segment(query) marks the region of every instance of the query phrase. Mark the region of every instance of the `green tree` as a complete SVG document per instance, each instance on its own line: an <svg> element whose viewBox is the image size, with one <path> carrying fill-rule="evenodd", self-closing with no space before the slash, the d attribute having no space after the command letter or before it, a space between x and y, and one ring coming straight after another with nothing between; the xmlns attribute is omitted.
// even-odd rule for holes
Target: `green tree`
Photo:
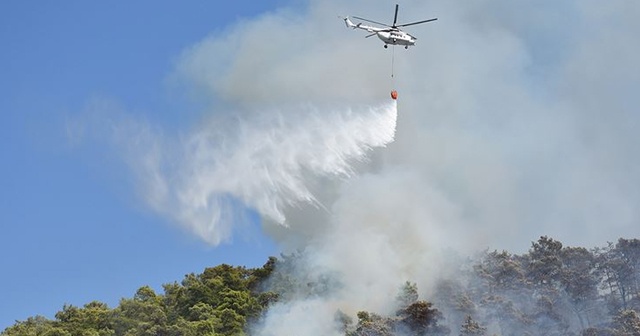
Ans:
<svg viewBox="0 0 640 336"><path fill-rule="evenodd" d="M438 309L434 308L432 303L423 300L419 300L398 311L399 323L398 323L401 329L408 329L412 334L419 335L427 334L432 335L446 335L451 331L446 327L440 325L439 322L442 317L442 315Z"/></svg>
<svg viewBox="0 0 640 336"><path fill-rule="evenodd" d="M393 336L393 325L395 320L390 318L386 318L376 314L370 313L363 311L357 312L358 321L355 330L346 334L349 336Z"/></svg>
<svg viewBox="0 0 640 336"><path fill-rule="evenodd" d="M226 308L221 310L217 311L217 315L220 320L221 325L218 332L224 335L244 335L244 329L246 321L245 317L232 309Z"/></svg>
<svg viewBox="0 0 640 336"><path fill-rule="evenodd" d="M26 321L17 321L14 325L9 327L2 332L2 336L37 336L44 335L50 332L55 329L57 329L53 327L53 322L49 320L42 316L37 316L33 317L29 317Z"/></svg>
<svg viewBox="0 0 640 336"><path fill-rule="evenodd" d="M115 332L112 327L111 315L111 311L105 303L94 301L84 305L83 309L72 305L64 305L62 311L56 312L56 326L68 332L73 336L104 336L111 335Z"/></svg>
<svg viewBox="0 0 640 336"><path fill-rule="evenodd" d="M132 299L121 299L119 306L113 311L113 325L117 335L124 335L149 336L158 334L165 330L168 322L167 315L163 306L161 296L156 295L154 291L148 286L139 288Z"/></svg>

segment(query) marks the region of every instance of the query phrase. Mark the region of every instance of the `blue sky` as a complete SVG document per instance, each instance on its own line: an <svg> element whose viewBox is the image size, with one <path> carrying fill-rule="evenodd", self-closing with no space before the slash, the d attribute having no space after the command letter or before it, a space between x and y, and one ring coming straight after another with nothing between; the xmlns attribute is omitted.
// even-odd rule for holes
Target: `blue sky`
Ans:
<svg viewBox="0 0 640 336"><path fill-rule="evenodd" d="M0 162L0 282L0 331L17 320L39 314L50 317L66 303L80 305L96 299L115 306L121 297L130 297L139 286L150 285L157 289L164 283L181 280L184 275L221 263L252 266L261 266L269 255L277 254L276 247L257 230L247 238L237 238L231 243L212 248L176 226L146 210L137 198L123 165L112 153L98 145L72 146L65 135L65 123L68 118L81 112L95 97L106 97L126 107L129 113L167 128L182 126L190 117L187 99L172 91L166 80L182 50L209 35L242 18L250 18L283 5L283 0L242 1L202 1L177 2L161 1L109 2L68 1L60 2L42 2L7 1L0 3Z"/></svg>

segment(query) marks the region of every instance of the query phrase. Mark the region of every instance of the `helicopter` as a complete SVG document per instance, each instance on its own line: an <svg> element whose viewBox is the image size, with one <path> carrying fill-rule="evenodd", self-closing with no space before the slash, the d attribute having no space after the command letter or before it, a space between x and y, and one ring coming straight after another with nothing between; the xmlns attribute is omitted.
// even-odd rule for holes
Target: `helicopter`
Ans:
<svg viewBox="0 0 640 336"><path fill-rule="evenodd" d="M348 16L343 18L347 27L350 28L357 29L356 28L365 30L372 33L364 37L367 38L376 35L385 43L383 48L388 48L388 45L403 45L407 49L415 44L417 38L402 30L399 28L435 21L438 19L434 18L410 23L397 25L397 20L399 5L396 3L393 24L389 25L360 17L354 16L352 18L380 25L386 26L388 28L383 28L365 25L361 23L354 24Z"/></svg>

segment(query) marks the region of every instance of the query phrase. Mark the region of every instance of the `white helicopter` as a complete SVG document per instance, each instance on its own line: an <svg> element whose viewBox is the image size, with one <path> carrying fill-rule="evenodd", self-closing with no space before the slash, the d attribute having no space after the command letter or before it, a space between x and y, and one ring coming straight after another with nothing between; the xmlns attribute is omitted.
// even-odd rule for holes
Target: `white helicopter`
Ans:
<svg viewBox="0 0 640 336"><path fill-rule="evenodd" d="M356 28L365 30L372 33L364 37L368 38L375 35L385 43L383 48L387 48L389 44L394 45L404 45L406 50L409 46L414 46L417 38L399 29L400 27L404 27L414 25L430 22L438 20L436 18L404 24L396 25L399 5L396 4L393 24L391 25L386 24L355 16L353 18L385 26L389 28L382 28L364 25L363 23L354 24L348 16L343 18L348 28L356 29Z"/></svg>

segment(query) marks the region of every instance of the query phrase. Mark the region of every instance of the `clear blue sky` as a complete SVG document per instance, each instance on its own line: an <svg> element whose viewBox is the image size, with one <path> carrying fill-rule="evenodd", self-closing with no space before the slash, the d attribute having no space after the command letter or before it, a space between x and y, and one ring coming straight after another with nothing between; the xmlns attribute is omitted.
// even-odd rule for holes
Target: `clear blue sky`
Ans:
<svg viewBox="0 0 640 336"><path fill-rule="evenodd" d="M0 1L0 326L0 330L19 320L38 314L50 317L66 303L80 305L96 299L115 306L120 298L132 296L138 287L146 285L159 289L163 283L180 281L186 273L202 271L204 267L225 263L254 267L262 265L269 255L277 254L276 247L257 230L251 239L236 238L233 243L211 248L177 227L148 212L137 199L121 163L105 150L91 146L70 147L65 135L65 119L83 109L93 97L100 96L115 100L141 117L167 128L184 123L184 99L170 92L165 81L181 51L212 33L242 18L254 17L284 4L285 0L191 1L172 2L164 1L106 2L70 0L66 1Z"/></svg>

